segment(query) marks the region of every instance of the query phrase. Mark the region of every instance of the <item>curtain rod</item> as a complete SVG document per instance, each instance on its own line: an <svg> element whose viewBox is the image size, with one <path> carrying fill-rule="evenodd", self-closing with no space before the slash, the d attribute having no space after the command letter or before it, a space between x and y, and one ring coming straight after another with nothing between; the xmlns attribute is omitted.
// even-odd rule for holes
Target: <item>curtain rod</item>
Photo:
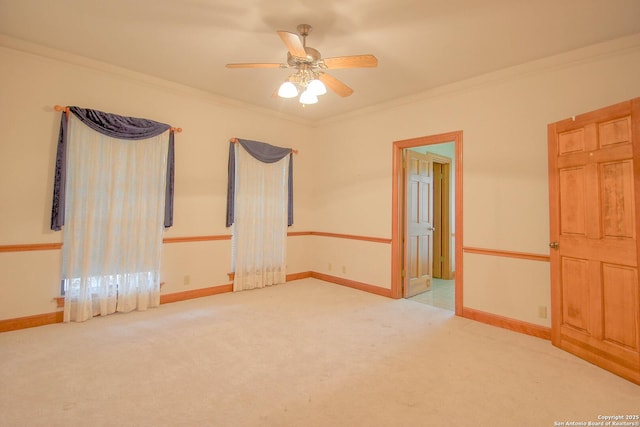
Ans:
<svg viewBox="0 0 640 427"><path fill-rule="evenodd" d="M234 143L238 143L238 138L232 138L231 137L230 142ZM296 149L292 149L293 154L298 154L298 150Z"/></svg>
<svg viewBox="0 0 640 427"><path fill-rule="evenodd" d="M64 111L66 113L67 117L68 118L70 110L69 111L69 107L64 107L60 105L55 105L54 108L54 110L60 112ZM182 132L182 128L176 127L170 127L170 130L175 132L180 133Z"/></svg>

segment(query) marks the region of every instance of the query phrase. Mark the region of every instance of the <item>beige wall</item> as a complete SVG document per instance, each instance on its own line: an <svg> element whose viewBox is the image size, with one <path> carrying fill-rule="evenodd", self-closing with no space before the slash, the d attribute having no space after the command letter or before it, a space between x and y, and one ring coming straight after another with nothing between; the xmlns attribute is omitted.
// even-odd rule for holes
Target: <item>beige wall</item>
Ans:
<svg viewBox="0 0 640 427"><path fill-rule="evenodd" d="M176 141L177 158L175 224L166 237L230 234L224 226L226 183L227 140L232 137L255 139L301 149L295 160L296 223L291 231L319 231L391 238L392 141L452 131L463 130L464 246L548 254L547 151L546 124L640 95L640 35L502 71L311 126L167 82L37 48L34 54L0 46L0 113L5 138L0 147L0 245L61 242L61 235L48 230L54 157L59 115L50 111L53 104L76 105L161 121L185 128ZM550 320L537 317L538 306L549 306L548 263L464 254L465 306L546 326ZM289 272L317 271L390 289L391 245L306 235L289 238ZM0 320L54 311L59 281L59 251L0 253ZM164 293L225 284L230 261L228 241L164 244L163 254ZM190 275L190 285L184 286L184 275Z"/></svg>
<svg viewBox="0 0 640 427"><path fill-rule="evenodd" d="M319 230L387 237L391 236L392 141L461 130L464 132L463 151L463 246L542 254L548 254L549 231L547 157L547 124L615 103L640 96L640 35L638 35L488 75L324 123L315 130L316 148L314 167L317 185L315 189L316 208L315 225ZM550 305L549 264L545 262L464 254L464 306L545 326L550 325L550 319L538 318L538 307ZM390 251L377 258L355 251L341 251L344 255L343 263L356 272L368 265L391 265ZM325 272L332 253L318 253L313 267ZM390 287L390 276L378 278L376 285ZM350 242L334 242L346 247Z"/></svg>
<svg viewBox="0 0 640 427"><path fill-rule="evenodd" d="M55 104L81 106L126 115L148 118L184 128L176 137L175 225L165 232L165 237L182 237L231 234L225 226L228 145L229 137L239 137L299 148L300 152L295 159L295 224L290 231L309 230L312 226L310 215L310 153L306 146L309 134L308 124L282 118L268 112L249 108L189 88L40 48L35 49L38 55L4 47L0 45L0 119L3 135L0 151L0 245L62 242L62 233L49 231L53 170L60 114L52 111ZM0 253L0 320L52 312L57 310L53 298L59 295L60 277L60 250L49 251ZM162 275L164 294L229 283L227 274L230 270L230 240L163 244ZM309 271L307 261L296 254L289 258L289 272ZM291 245L295 252L303 238L295 237ZM189 285L184 284L186 275L190 276Z"/></svg>

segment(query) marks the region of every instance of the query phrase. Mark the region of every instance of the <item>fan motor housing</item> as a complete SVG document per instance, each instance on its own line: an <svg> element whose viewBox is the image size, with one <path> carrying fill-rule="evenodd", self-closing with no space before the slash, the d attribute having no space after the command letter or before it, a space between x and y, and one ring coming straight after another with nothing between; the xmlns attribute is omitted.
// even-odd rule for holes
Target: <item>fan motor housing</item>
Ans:
<svg viewBox="0 0 640 427"><path fill-rule="evenodd" d="M287 63L291 66L295 67L296 65L303 64L313 64L321 59L321 55L319 51L311 47L304 47L307 54L306 58L302 58L294 56L287 52Z"/></svg>

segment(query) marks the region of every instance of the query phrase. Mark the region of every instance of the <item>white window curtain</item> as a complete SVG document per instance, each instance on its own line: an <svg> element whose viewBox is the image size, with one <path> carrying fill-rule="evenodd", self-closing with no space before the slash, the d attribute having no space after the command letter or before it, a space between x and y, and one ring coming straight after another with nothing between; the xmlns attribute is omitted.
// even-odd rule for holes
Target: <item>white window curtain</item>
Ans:
<svg viewBox="0 0 640 427"><path fill-rule="evenodd" d="M122 140L103 135L89 128L72 114L69 119L68 129L66 193L62 275L65 295L64 321L84 321L96 315L142 310L159 305L160 262L164 221L168 142L169 132L144 140Z"/></svg>
<svg viewBox="0 0 640 427"><path fill-rule="evenodd" d="M256 159L239 144L235 144L236 171L235 176L235 220L232 230L233 247L234 291L253 289L286 282L286 251L289 163L289 155L274 163L264 163Z"/></svg>

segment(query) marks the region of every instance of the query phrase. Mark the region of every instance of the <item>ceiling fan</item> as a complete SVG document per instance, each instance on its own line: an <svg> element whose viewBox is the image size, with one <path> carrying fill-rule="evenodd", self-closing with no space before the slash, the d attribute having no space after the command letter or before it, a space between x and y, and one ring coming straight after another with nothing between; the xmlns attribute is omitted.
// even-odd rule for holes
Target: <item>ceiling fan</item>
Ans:
<svg viewBox="0 0 640 427"><path fill-rule="evenodd" d="M358 55L323 58L318 50L311 47L306 46L306 38L313 29L309 24L299 24L297 28L298 34L286 31L277 31L288 50L286 63L235 63L227 64L226 68L290 68L295 70L280 87L275 95L285 98L295 98L301 91L300 100L301 104L312 104L317 102L317 96L324 94L327 87L340 96L345 97L349 96L354 92L351 88L336 78L327 73L326 70L336 69L370 67L377 67L378 59L373 55Z"/></svg>

